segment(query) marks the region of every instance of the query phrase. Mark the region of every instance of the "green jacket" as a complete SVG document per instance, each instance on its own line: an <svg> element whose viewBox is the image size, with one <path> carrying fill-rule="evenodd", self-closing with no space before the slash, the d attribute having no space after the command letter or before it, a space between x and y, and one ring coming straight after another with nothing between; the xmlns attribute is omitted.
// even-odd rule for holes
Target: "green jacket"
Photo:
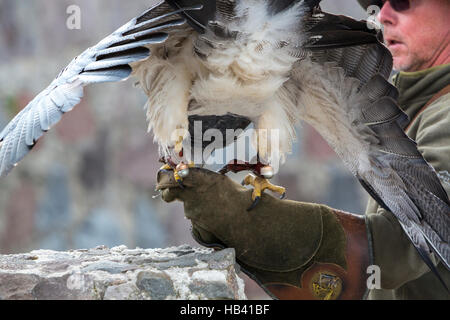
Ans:
<svg viewBox="0 0 450 320"><path fill-rule="evenodd" d="M425 265L415 249L411 244L393 215L378 206L374 200L370 199L366 210L367 224L371 235L372 251L372 264L379 266L381 271L381 289L375 289L370 291L368 299L449 299L450 297L441 284ZM419 150L427 161L431 164L438 173L445 189L450 195L450 94L447 94L434 102L418 115L406 132L408 136L416 141ZM401 72L394 77L394 83L400 92L399 101L400 106L410 119L414 119L416 115L431 98L435 94L450 83L450 63L417 72ZM438 270L450 289L450 272L439 262L435 260Z"/></svg>

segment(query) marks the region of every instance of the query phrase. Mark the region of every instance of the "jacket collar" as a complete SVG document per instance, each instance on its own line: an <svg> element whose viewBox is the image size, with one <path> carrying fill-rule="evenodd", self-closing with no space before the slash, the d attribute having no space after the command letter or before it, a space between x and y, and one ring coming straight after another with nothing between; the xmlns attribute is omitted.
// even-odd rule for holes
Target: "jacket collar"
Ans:
<svg viewBox="0 0 450 320"><path fill-rule="evenodd" d="M393 81L399 92L399 105L408 115L411 119L432 97L432 96L438 92L450 83L450 64L446 64L415 72L400 72L393 77Z"/></svg>

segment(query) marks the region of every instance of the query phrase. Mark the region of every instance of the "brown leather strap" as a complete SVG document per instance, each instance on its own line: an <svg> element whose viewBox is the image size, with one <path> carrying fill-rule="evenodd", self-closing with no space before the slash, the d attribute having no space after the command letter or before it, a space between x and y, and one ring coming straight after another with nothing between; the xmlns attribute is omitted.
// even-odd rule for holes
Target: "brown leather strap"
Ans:
<svg viewBox="0 0 450 320"><path fill-rule="evenodd" d="M450 93L450 84L449 84L441 90L434 95L432 97L417 113L405 129L406 132L412 125L421 113L426 109L438 99L443 96L449 93Z"/></svg>

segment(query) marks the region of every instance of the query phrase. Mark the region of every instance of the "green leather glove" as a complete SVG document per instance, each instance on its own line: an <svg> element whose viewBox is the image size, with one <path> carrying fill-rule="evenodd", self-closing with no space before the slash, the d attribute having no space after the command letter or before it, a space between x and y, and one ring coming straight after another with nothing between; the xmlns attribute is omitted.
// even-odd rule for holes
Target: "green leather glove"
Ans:
<svg viewBox="0 0 450 320"><path fill-rule="evenodd" d="M191 168L187 177L183 179L184 189L180 188L171 171L159 171L157 189L162 190L162 198L167 202L178 200L184 203L185 214L192 224L192 234L195 240L205 246L217 248L233 247L236 252L236 259L242 270L258 283L272 297L282 299L362 299L366 293L366 269L369 263L368 243L364 218L354 215L337 211L326 206L279 199L267 194L263 194L261 201L252 211L246 211L252 202L251 196L252 190L244 187L225 176L211 171L197 168Z"/></svg>

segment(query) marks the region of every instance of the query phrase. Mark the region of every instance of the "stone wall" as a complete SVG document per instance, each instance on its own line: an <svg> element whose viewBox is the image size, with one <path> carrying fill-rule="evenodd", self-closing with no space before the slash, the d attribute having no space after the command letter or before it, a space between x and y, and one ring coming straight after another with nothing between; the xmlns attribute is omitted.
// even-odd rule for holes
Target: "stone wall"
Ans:
<svg viewBox="0 0 450 320"><path fill-rule="evenodd" d="M125 246L109 248L102 246L87 250L76 250L61 252L46 250L37 250L26 254L6 255L0 256L0 300L9 299L24 299L121 300L208 299L246 299L243 282L236 273L234 249L227 249L215 252L211 249L196 248L186 245L162 249L129 249Z"/></svg>

